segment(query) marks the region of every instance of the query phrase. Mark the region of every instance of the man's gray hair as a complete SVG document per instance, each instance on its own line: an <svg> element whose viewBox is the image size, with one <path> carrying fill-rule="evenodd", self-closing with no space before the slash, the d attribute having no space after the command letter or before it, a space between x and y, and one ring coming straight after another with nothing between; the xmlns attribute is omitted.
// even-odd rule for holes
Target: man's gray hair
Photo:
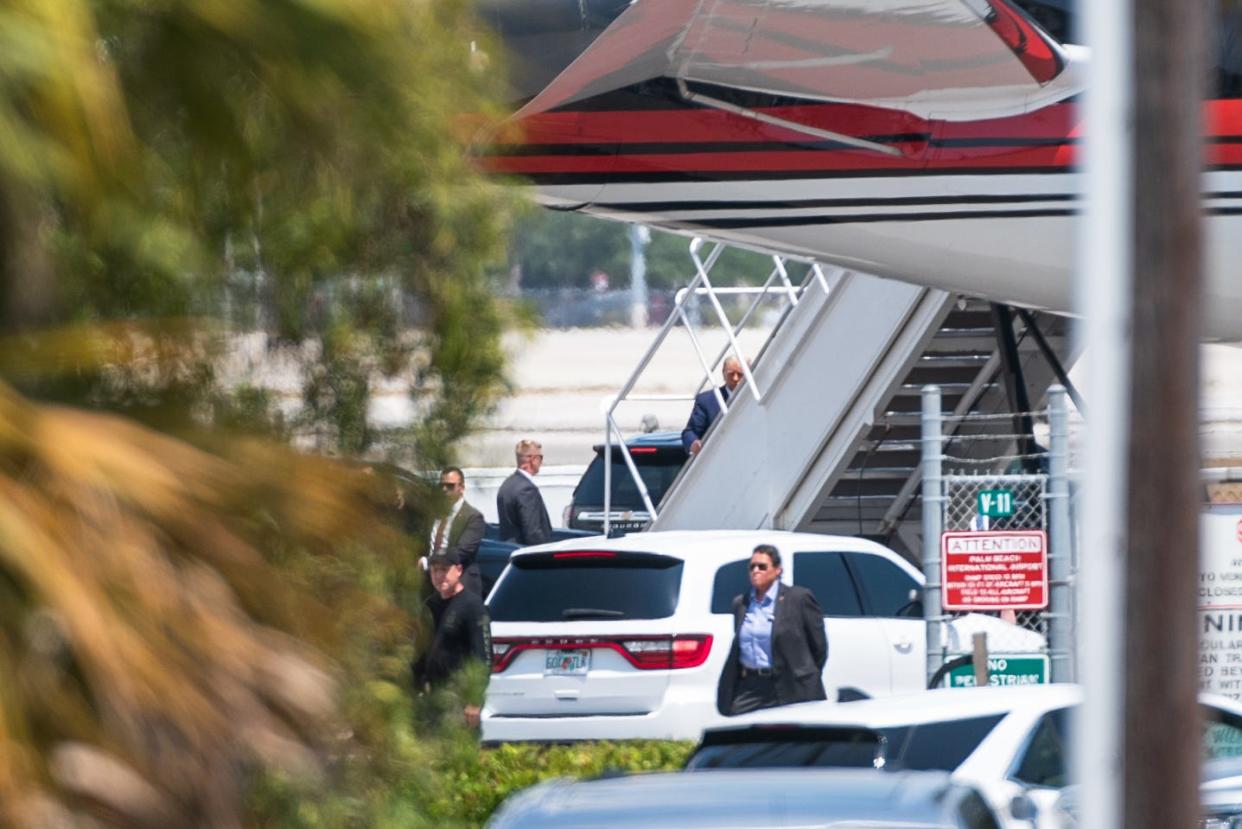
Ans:
<svg viewBox="0 0 1242 829"><path fill-rule="evenodd" d="M542 448L542 444L537 441L529 439L523 439L517 443L515 449L516 460L519 465L524 457L541 453Z"/></svg>

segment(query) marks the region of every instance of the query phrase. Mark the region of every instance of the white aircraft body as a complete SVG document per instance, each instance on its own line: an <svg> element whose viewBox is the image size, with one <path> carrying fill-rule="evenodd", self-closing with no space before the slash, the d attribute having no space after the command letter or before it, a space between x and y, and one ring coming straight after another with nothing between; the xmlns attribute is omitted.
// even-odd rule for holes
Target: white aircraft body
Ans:
<svg viewBox="0 0 1242 829"><path fill-rule="evenodd" d="M1082 206L1082 179L1074 166L1083 126L1076 99L1082 90L1085 49L1056 40L1011 0L633 0L543 0L578 12L563 20L531 20L536 4L490 0L507 40L528 58L538 51L544 73L527 79L532 94L515 117L522 136L489 150L489 169L529 179L545 204L790 254L999 302L1063 312L1071 309L1076 216ZM1206 105L1204 196L1207 269L1205 335L1212 339L1242 339L1242 150L1242 15L1228 4L1218 32L1217 89Z"/></svg>

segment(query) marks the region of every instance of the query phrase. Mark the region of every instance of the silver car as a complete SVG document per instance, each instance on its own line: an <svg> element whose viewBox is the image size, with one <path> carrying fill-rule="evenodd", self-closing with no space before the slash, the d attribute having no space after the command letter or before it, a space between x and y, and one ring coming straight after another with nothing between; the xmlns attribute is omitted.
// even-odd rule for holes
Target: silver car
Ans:
<svg viewBox="0 0 1242 829"><path fill-rule="evenodd" d="M693 774L663 773L582 781L554 780L517 792L503 803L486 826L490 829L753 829L789 829L793 827L825 829L995 829L998 824L992 811L975 789L952 782L947 774L936 772L884 773L872 770L789 769L785 770L725 770Z"/></svg>

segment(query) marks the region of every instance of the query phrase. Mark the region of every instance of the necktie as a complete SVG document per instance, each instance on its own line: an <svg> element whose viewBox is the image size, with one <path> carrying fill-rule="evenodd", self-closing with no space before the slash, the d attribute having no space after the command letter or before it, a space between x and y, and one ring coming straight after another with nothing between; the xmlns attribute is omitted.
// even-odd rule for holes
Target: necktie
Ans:
<svg viewBox="0 0 1242 829"><path fill-rule="evenodd" d="M447 522L447 518L439 520L433 543L432 553L440 551L443 547L445 532L445 526Z"/></svg>

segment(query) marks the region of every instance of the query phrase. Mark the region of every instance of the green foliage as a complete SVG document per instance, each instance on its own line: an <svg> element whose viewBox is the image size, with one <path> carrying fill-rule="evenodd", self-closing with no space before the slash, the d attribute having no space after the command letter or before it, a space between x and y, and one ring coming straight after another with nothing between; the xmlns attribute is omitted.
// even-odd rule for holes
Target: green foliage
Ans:
<svg viewBox="0 0 1242 829"><path fill-rule="evenodd" d="M623 742L587 742L555 746L520 744L503 744L496 748L450 753L439 770L442 780L449 782L428 805L428 814L449 825L480 826L508 795L536 783L555 778L591 778L607 772L647 772L675 770L683 765L695 746L689 742L627 741Z"/></svg>
<svg viewBox="0 0 1242 829"><path fill-rule="evenodd" d="M504 391L499 338L506 320L495 305L486 266L502 254L512 196L481 178L468 156L470 137L496 121L494 99L504 72L473 66L470 42L485 39L464 0L417 4L401 0L244 0L192 3L139 0L15 0L0 11L0 327L16 330L84 322L158 320L166 325L144 327L146 370L116 373L104 359L85 359L54 374L20 378L23 389L45 399L91 402L165 425L222 402L214 366L231 329L201 325L210 317L248 330L255 325L303 354L305 414L292 428L317 434L325 447L359 453L374 440L364 418L369 392L376 378L415 373L418 409L428 414L413 447L439 457ZM192 345L171 320L197 319ZM21 344L31 362L42 359L34 342Z"/></svg>
<svg viewBox="0 0 1242 829"><path fill-rule="evenodd" d="M481 827L503 799L518 790L554 778L591 778L607 772L646 772L681 769L693 748L693 743L652 741L586 742L564 745L504 744L494 748L479 748L478 733L465 727L461 710L467 700L480 699L483 676L477 668L460 673L449 686L426 697L410 698L406 681L395 676L371 681L349 692L347 706L355 731L354 742L368 745L369 752L340 752L326 780L308 781L277 773L264 776L251 792L251 819L254 825L299 829L324 826Z"/></svg>
<svg viewBox="0 0 1242 829"><path fill-rule="evenodd" d="M458 686L417 701L410 698L408 668L419 633L415 541L393 532L404 511L425 516L441 502L414 487L398 510L394 481L379 473L304 457L253 437L317 434L323 447L359 453L375 440L364 417L370 390L380 377L410 375L418 419L406 437L417 464L434 468L504 390L500 336L511 317L493 298L489 268L503 251L512 198L476 174L467 151L475 131L494 127L493 93L503 76L473 66L469 43L482 38L465 0L9 0L0 7L0 375L38 399L128 414L129 419L34 403L0 384L0 824L67 825L79 814L109 825L475 826L504 791L531 781L530 770L595 772L607 765L675 765L678 750L617 747L480 752L459 716L465 700L478 700L482 676L464 673ZM305 415L282 424L270 395L255 384L222 382L216 368L239 332L254 328L297 351L303 367Z"/></svg>

